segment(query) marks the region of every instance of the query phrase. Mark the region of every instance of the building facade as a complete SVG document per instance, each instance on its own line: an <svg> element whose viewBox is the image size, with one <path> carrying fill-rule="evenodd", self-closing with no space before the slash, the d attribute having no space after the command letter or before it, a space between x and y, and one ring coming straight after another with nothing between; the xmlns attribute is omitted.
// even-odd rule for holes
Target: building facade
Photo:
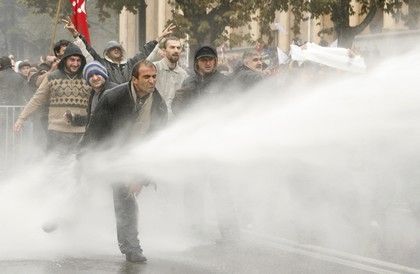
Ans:
<svg viewBox="0 0 420 274"><path fill-rule="evenodd" d="M129 54L134 54L139 47L139 28L144 28L145 40L148 41L156 38L163 29L166 23L171 17L171 5L165 0L144 0L147 6L145 14L145 26L139 23L139 16L126 11L123 11L120 15L120 40L127 49ZM274 40L272 46L276 46L285 52L288 52L291 43L297 38L303 42L309 41L320 44L323 40L326 43L333 43L336 38L334 34L328 35L327 34L319 35L319 33L322 29L329 28L333 26L329 16L324 16L319 19L311 19L301 23L301 32L297 37L291 30L294 18L292 12L278 12L272 26ZM383 34L406 31L408 28L402 21L398 21L390 15L383 12L378 12L371 24L358 37L368 36L373 34L378 35L379 33ZM254 38L260 37L259 30L257 23L252 23L250 31L247 27L228 31L233 32L251 32ZM363 16L353 15L350 21L350 25L357 25L363 20ZM407 13L409 8L405 5L402 9L402 13Z"/></svg>

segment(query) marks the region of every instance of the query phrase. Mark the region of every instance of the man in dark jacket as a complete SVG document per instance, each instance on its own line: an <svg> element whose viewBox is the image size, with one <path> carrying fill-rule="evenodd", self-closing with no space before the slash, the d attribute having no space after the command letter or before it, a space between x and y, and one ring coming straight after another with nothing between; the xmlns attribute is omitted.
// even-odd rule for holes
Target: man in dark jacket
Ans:
<svg viewBox="0 0 420 274"><path fill-rule="evenodd" d="M0 58L0 105L23 105L25 102L23 91L24 83L25 85L25 80L16 73L12 68L11 58L4 56Z"/></svg>
<svg viewBox="0 0 420 274"><path fill-rule="evenodd" d="M189 106L197 99L208 95L217 93L221 91L221 88L226 82L228 78L217 70L218 57L215 49L209 46L204 46L199 48L195 54L194 61L194 73L186 78L183 83L181 88L177 90L172 103L172 110L175 115Z"/></svg>
<svg viewBox="0 0 420 274"><path fill-rule="evenodd" d="M199 48L195 55L194 62L195 73L187 78L184 82L180 90L176 92L172 105L172 109L175 116L187 108L197 100L210 97L224 93L227 77L217 70L217 51L209 46ZM239 230L233 203L230 193L221 180L215 178L213 171L202 177L211 177L209 181L213 195L216 200L216 209L218 217L218 226L223 242L229 242L238 240L239 236ZM198 187L196 183L187 182L185 192L186 196L185 201L187 209L195 209L187 216L191 216L192 226L195 229L201 226L200 213L195 212L197 208L202 208L201 204L203 203L202 186Z"/></svg>
<svg viewBox="0 0 420 274"><path fill-rule="evenodd" d="M112 89L105 92L101 98L95 110L92 114L84 136L81 143L82 147L97 144L116 144L112 139L118 136L122 138L123 142L117 142L117 145L125 144L129 140L140 140L146 135L156 130L164 125L167 120L167 109L166 104L158 92L155 87L156 81L156 67L150 61L144 60L136 64L133 69L131 81L117 86ZM132 262L143 262L147 260L144 256L138 239L137 216L138 207L135 196L146 182L142 182L138 183L128 182L128 184L121 183L113 186L113 194L117 228L117 234L119 246L122 253L126 255L126 260Z"/></svg>

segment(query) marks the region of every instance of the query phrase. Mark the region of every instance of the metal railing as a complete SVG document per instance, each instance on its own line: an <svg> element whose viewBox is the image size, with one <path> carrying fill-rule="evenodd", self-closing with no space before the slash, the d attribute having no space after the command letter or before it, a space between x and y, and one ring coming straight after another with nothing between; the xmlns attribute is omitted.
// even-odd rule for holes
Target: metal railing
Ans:
<svg viewBox="0 0 420 274"><path fill-rule="evenodd" d="M20 159L23 154L25 147L32 138L32 123L28 122L26 123L24 128L21 132L17 133L13 131L13 126L16 120L23 108L23 106L5 105L1 105L0 108L0 172L14 165L18 159Z"/></svg>

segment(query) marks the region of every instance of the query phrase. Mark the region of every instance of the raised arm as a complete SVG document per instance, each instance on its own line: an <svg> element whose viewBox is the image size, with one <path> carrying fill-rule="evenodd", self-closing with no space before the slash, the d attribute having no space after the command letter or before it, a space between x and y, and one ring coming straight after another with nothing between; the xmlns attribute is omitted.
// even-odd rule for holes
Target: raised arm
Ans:
<svg viewBox="0 0 420 274"><path fill-rule="evenodd" d="M90 54L93 59L98 61L102 63L103 62L103 58L96 52L94 48L89 45L83 35L78 32L75 27L70 18L65 19L60 20L65 24L65 28L69 31L75 40L79 39L81 40L74 44L80 47L88 62L88 56L85 55L85 52L89 54ZM85 51L84 53L82 49L77 43L83 43L84 45Z"/></svg>
<svg viewBox="0 0 420 274"><path fill-rule="evenodd" d="M171 24L170 24L163 30L159 37L158 37L154 40L149 42L144 45L144 51L148 61L154 62L158 61L162 59L160 54L159 51L159 45L162 40L166 37L173 33L173 31L176 27L175 25Z"/></svg>

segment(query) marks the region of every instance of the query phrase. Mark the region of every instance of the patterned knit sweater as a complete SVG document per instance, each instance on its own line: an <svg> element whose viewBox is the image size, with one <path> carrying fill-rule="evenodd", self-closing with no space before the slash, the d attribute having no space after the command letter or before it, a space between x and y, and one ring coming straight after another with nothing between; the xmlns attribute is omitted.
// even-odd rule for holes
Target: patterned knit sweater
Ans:
<svg viewBox="0 0 420 274"><path fill-rule="evenodd" d="M82 133L86 130L84 126L73 126L64 118L64 114L68 109L74 114L86 116L89 97L90 96L91 88L80 75L77 75L72 78L59 69L50 74L45 78L36 92L23 110L18 119L25 120L41 106L46 104L49 106L48 123L48 129L60 132L73 133Z"/></svg>

